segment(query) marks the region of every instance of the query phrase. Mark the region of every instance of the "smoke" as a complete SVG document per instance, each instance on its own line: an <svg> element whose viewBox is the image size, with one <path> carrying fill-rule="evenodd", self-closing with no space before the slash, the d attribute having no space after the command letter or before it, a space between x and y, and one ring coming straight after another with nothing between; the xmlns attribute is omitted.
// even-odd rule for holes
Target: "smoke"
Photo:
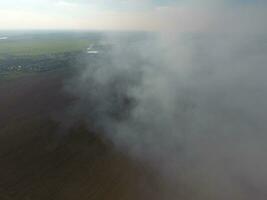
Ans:
<svg viewBox="0 0 267 200"><path fill-rule="evenodd" d="M249 29L249 23L241 8L237 8L237 14L231 13L237 20L224 26L219 16L213 15L213 22L200 31L185 33L176 30L176 23L172 29L161 29L160 33L114 34L107 34L106 39L111 46L98 55L86 58L87 65L80 68L80 72L67 86L69 91L79 98L72 109L73 113L85 116L88 122L112 141L117 148L157 169L164 178L165 183L173 190L167 199L249 199L266 199L267 175L266 145L267 139L266 131L267 107L267 84L266 80L267 68L267 39L265 29L260 22L251 25L253 30ZM258 6L244 9L259 16L263 16L262 9ZM182 197L176 196L181 190L190 191ZM231 27L236 27L231 33Z"/></svg>

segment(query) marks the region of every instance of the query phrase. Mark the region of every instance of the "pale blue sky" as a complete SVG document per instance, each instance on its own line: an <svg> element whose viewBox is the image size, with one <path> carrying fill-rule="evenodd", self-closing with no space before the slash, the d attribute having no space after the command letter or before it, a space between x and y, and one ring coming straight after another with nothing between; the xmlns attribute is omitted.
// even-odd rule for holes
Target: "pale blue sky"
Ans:
<svg viewBox="0 0 267 200"><path fill-rule="evenodd" d="M169 11L173 13L175 9L178 14L179 18L188 19L194 18L198 15L202 17L207 10L212 11L215 7L226 6L230 7L262 4L264 0L7 0L0 0L0 29L153 29L159 26L159 21L162 21L157 17L164 17L163 15ZM195 24L186 24L186 26L192 27ZM185 19L184 24L187 23ZM198 24L197 20L195 23Z"/></svg>

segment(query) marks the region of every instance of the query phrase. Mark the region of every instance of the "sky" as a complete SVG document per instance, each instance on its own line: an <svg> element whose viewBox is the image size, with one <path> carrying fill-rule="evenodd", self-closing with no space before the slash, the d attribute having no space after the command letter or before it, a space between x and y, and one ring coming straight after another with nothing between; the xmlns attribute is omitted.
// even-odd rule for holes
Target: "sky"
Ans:
<svg viewBox="0 0 267 200"><path fill-rule="evenodd" d="M221 8L234 9L237 7L252 7L263 3L263 0L0 0L0 29L75 29L98 30L152 30L159 29L163 25L169 24L174 19L176 23L181 24L180 29L186 31L201 29L201 26L209 24L210 13ZM225 14L221 12L221 17Z"/></svg>

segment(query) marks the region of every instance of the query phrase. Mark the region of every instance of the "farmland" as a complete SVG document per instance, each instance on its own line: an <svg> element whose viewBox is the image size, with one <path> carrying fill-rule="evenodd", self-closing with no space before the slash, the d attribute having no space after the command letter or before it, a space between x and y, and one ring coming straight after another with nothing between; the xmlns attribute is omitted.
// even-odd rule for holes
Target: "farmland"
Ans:
<svg viewBox="0 0 267 200"><path fill-rule="evenodd" d="M34 56L52 54L64 53L66 52L81 51L85 50L89 45L90 44L89 40L85 39L76 39L78 40L70 39L72 40L62 39L55 40L49 39L45 39L41 40L15 40L11 41L7 40L4 40L0 42L0 55L2 59L5 55L14 56Z"/></svg>
<svg viewBox="0 0 267 200"><path fill-rule="evenodd" d="M63 69L39 73L32 75L26 73L9 81L0 82L0 93L1 93L0 104L0 200L45 200L49 199L54 200L70 200L77 199L82 200L93 199L128 200L141 199L155 199L154 193L157 193L158 184L150 184L152 172L147 171L143 166L135 163L121 153L117 152L113 146L87 125L77 119L72 119L67 116L66 112L75 99L71 96L65 93L63 89L63 83L71 75Z"/></svg>
<svg viewBox="0 0 267 200"><path fill-rule="evenodd" d="M5 33L0 33L1 40L0 41L0 80L7 80L22 76L26 74L40 72L49 71L61 68L66 68L72 65L76 58L78 56L85 53L87 48L93 43L97 41L97 38L94 33L73 33L65 32L61 33L39 32L35 33L29 32L24 33L10 32Z"/></svg>
<svg viewBox="0 0 267 200"><path fill-rule="evenodd" d="M2 57L0 63L0 199L7 200L70 200L77 199L81 200L94 199L124 200L147 199L162 199L162 194L157 190L161 188L160 179L153 171L142 164L135 161L116 149L113 143L98 130L94 128L94 123L79 115L73 116L72 106L76 104L80 98L66 91L67 84L76 74L76 68L91 63L109 63L103 57L85 52L91 43L97 43L98 39L94 34L81 35L64 33L48 34L38 34L14 35L0 41L0 53ZM91 49L93 51L103 50L98 46Z"/></svg>

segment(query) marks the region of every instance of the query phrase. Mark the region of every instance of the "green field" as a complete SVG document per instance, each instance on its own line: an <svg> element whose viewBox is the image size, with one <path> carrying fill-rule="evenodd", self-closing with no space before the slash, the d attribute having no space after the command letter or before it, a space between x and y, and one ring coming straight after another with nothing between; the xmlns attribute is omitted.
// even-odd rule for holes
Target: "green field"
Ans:
<svg viewBox="0 0 267 200"><path fill-rule="evenodd" d="M13 80L19 77L39 72L50 71L64 67L65 71L71 61L75 60L75 56L80 55L81 52L86 52L87 48L97 41L99 36L97 34L89 33L60 32L28 32L24 33L16 32L1 33L0 31L0 36L6 36L7 39L0 40L0 81Z"/></svg>
<svg viewBox="0 0 267 200"><path fill-rule="evenodd" d="M0 41L0 58L4 56L4 55L19 56L31 56L40 55L53 54L60 53L86 50L90 43L88 39L83 38L75 39L69 39L63 38L65 39L56 39L58 40L53 39L27 40L8 40Z"/></svg>

